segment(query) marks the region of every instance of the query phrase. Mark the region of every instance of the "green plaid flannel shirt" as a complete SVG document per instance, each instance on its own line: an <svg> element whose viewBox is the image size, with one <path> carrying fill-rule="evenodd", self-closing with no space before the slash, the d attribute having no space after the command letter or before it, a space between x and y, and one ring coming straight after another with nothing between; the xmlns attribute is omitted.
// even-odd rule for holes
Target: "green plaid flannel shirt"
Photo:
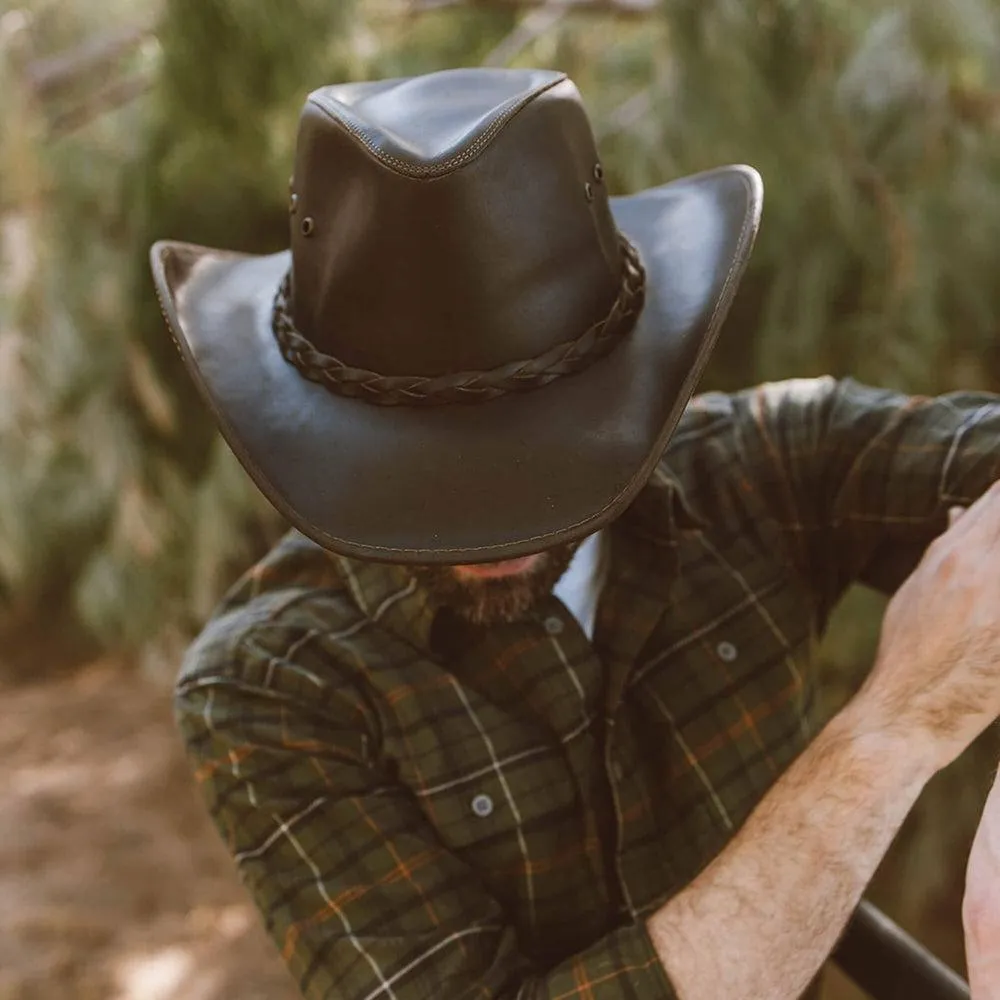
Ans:
<svg viewBox="0 0 1000 1000"><path fill-rule="evenodd" d="M675 995L643 922L719 853L815 731L817 685L810 657L831 608L852 580L892 591L945 524L948 506L972 502L999 475L1000 406L996 397L969 393L917 399L827 378L770 384L735 395L709 393L692 401L648 487L609 529L610 563L592 643L557 597L546 598L529 620L484 630L435 610L404 568L333 557L294 532L240 581L189 652L176 689L177 717L201 790L266 926L306 998L361 1000L664 1000ZM725 949L724 937L701 946Z"/></svg>

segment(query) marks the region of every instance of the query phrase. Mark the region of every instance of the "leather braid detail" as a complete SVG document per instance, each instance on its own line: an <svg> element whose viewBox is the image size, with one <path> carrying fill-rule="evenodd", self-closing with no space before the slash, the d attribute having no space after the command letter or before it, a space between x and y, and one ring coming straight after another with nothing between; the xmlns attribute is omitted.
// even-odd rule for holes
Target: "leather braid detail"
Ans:
<svg viewBox="0 0 1000 1000"><path fill-rule="evenodd" d="M561 343L532 359L512 362L486 371L470 371L433 377L415 376L388 376L349 366L336 358L320 352L295 328L290 307L291 273L286 274L275 296L272 317L272 328L283 357L305 377L340 395L362 399L378 405L436 405L490 400L514 391L525 391L543 386L561 377L581 371L606 354L633 328L644 302L645 272L637 250L624 236L620 236L623 270L621 290L608 315L575 339Z"/></svg>

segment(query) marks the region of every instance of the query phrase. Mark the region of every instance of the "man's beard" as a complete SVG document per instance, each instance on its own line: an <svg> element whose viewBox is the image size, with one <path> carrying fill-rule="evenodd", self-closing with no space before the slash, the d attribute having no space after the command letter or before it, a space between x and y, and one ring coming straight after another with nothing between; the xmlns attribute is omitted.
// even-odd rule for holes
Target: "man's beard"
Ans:
<svg viewBox="0 0 1000 1000"><path fill-rule="evenodd" d="M567 569L580 543L574 542L557 546L544 552L537 565L527 572L494 579L459 579L449 565L411 567L412 574L429 593L434 603L448 607L463 618L474 624L487 626L514 621L525 617L539 600L548 595Z"/></svg>

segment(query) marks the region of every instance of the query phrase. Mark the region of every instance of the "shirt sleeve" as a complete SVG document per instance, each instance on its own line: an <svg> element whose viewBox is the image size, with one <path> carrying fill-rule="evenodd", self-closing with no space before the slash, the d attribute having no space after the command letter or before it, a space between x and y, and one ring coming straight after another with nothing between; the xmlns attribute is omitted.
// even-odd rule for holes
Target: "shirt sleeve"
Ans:
<svg viewBox="0 0 1000 1000"><path fill-rule="evenodd" d="M732 397L737 445L746 475L779 521L806 575L828 610L850 583L857 581L891 594L915 567L929 543L946 527L948 507L973 503L1000 475L1000 397L983 393L955 393L934 397L911 396L827 377L766 384Z"/></svg>
<svg viewBox="0 0 1000 1000"><path fill-rule="evenodd" d="M294 661L292 637L275 650L244 640L233 650L225 671L183 673L176 690L176 717L202 793L269 933L307 1000L577 1000L671 1000L675 996L643 923L621 928L551 969L535 969L518 948L516 932L475 871L443 847L410 792L397 783L374 751L377 732L363 694L351 682L314 684L309 669Z"/></svg>

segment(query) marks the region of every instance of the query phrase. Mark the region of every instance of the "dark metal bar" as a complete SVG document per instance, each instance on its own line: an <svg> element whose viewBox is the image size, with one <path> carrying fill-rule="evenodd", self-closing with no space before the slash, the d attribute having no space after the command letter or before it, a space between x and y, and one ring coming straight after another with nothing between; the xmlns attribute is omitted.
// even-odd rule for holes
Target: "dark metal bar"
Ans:
<svg viewBox="0 0 1000 1000"><path fill-rule="evenodd" d="M833 960L853 982L875 1000L970 1000L969 986L961 977L909 935L870 902L862 899L832 955Z"/></svg>
<svg viewBox="0 0 1000 1000"><path fill-rule="evenodd" d="M58 90L77 86L81 78L92 73L110 68L121 58L132 51L153 33L155 23L151 20L126 26L107 33L89 38L70 50L36 60L27 65L27 83L37 95L45 97Z"/></svg>

